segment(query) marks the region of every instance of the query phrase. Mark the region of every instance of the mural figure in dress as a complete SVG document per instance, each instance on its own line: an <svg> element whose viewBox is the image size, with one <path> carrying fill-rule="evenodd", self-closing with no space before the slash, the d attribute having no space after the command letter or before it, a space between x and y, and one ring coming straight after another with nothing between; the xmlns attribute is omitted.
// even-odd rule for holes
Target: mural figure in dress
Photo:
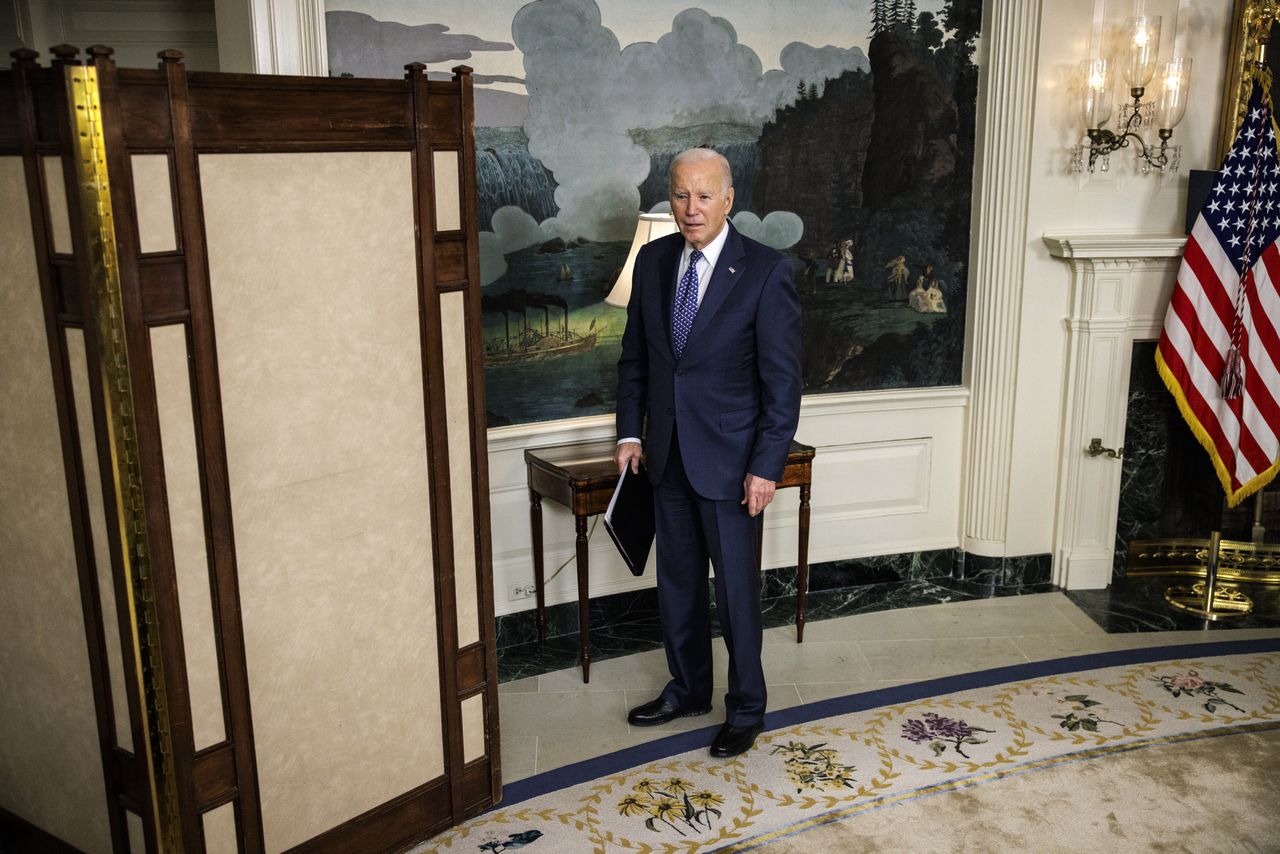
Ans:
<svg viewBox="0 0 1280 854"><path fill-rule="evenodd" d="M923 276L918 276L914 288L907 296L907 303L910 308L921 313L926 313L929 311L926 297L927 291Z"/></svg>
<svg viewBox="0 0 1280 854"><path fill-rule="evenodd" d="M906 294L906 285L909 279L909 270L904 255L898 255L885 264L885 268L888 272L887 281L889 285L892 298L900 301Z"/></svg>
<svg viewBox="0 0 1280 854"><path fill-rule="evenodd" d="M840 283L845 284L852 283L854 278L853 265L853 238L846 238L838 245L833 245L829 254L828 269L826 275L827 283Z"/></svg>

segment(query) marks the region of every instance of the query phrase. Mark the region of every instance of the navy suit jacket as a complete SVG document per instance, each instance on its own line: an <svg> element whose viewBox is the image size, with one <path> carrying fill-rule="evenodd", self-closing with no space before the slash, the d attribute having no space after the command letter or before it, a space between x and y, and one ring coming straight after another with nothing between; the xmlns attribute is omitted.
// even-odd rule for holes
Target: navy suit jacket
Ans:
<svg viewBox="0 0 1280 854"><path fill-rule="evenodd" d="M798 422L802 386L800 366L801 311L788 260L778 252L741 235L727 222L729 233L697 313L682 356L676 359L671 338L672 301L684 239L679 233L645 244L637 256L618 372L617 437L644 437L650 479L657 484L665 468L676 429L689 483L706 499L741 499L746 474L779 481Z"/></svg>

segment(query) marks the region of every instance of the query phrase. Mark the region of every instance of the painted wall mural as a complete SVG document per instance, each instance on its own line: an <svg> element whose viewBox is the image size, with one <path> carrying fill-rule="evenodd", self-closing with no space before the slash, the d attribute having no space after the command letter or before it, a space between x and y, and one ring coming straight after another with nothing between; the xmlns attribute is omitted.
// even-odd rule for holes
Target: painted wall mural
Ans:
<svg viewBox="0 0 1280 854"><path fill-rule="evenodd" d="M486 374L490 427L613 412L616 363L626 312L603 303L625 260L639 212L666 210L666 170L675 152L702 145L721 151L732 164L736 197L732 221L741 232L784 252L793 262L804 311L805 393L954 385L961 381L977 84L975 57L981 17L980 0L645 0L326 0L329 65L333 75L401 77L406 62L425 62L432 77L448 78L451 66L466 63L475 69Z"/></svg>

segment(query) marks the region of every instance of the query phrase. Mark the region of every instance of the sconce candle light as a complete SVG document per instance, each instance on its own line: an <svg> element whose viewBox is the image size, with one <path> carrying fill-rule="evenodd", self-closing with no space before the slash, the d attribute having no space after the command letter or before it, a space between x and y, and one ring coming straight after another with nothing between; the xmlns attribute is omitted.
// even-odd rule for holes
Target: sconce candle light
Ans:
<svg viewBox="0 0 1280 854"><path fill-rule="evenodd" d="M1127 21L1125 54L1121 65L1132 102L1123 105L1116 131L1106 127L1114 107L1114 63L1108 58L1087 60L1081 64L1083 84L1080 108L1089 143L1076 147L1074 163L1077 172L1086 168L1084 155L1087 151L1087 171L1093 172L1098 164L1102 172L1108 171L1110 153L1134 144L1143 174L1153 170L1177 172L1181 147L1169 145L1173 130L1185 113L1192 59L1179 57L1157 64L1160 39L1160 16L1138 16ZM1139 130L1152 124L1153 117L1160 145L1145 140ZM1158 87L1154 107L1150 100L1142 101L1154 76Z"/></svg>

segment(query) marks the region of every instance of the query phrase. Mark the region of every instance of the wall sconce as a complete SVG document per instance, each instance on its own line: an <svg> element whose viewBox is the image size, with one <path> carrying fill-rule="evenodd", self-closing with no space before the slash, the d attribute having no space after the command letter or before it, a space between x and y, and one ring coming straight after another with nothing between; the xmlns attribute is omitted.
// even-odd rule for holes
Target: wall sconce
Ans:
<svg viewBox="0 0 1280 854"><path fill-rule="evenodd" d="M1114 106L1114 64L1110 58L1087 60L1081 64L1083 83L1080 107L1089 142L1073 148L1073 170L1079 172L1109 169L1110 153L1135 144L1141 173L1146 174L1153 170L1178 172L1182 147L1168 145L1174 129L1185 113L1190 80L1191 58L1177 57L1160 64L1157 77L1157 59L1160 37L1160 16L1140 16L1128 20L1122 69L1133 102L1122 104L1116 131L1106 127ZM1146 141L1139 131L1152 124L1154 118L1160 145ZM1143 98L1154 76L1157 87L1155 105Z"/></svg>
<svg viewBox="0 0 1280 854"><path fill-rule="evenodd" d="M625 263L616 282L605 301L609 305L625 308L629 302L631 292L632 276L637 255L641 247L646 243L663 236L674 233L678 230L673 214L669 213L642 213L639 218L635 235Z"/></svg>

